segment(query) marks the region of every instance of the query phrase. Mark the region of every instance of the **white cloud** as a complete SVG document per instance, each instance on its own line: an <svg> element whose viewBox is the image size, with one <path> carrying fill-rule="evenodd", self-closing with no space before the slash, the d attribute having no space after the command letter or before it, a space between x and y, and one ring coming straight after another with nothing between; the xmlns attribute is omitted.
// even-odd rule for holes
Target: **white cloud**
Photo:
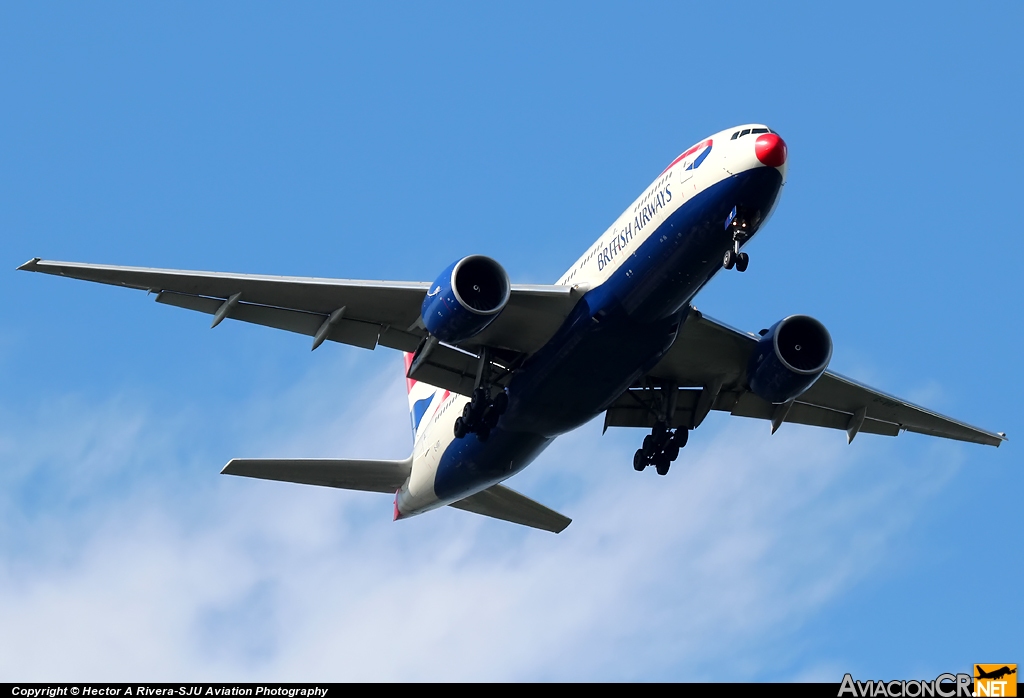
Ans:
<svg viewBox="0 0 1024 698"><path fill-rule="evenodd" d="M0 435L6 456L19 453L19 464L2 474L6 495L0 521L0 676L6 680L519 679L754 678L767 669L804 622L881 564L921 503L943 486L918 487L913 467L896 462L884 440L864 438L849 449L842 435L789 426L770 439L764 424L715 418L697 432L668 477L634 473L629 462L638 434L616 429L602 438L595 423L561 439L533 466L508 484L570 514L575 522L559 537L448 509L392 524L388 497L215 476L209 449L251 455L398 457L410 448L405 400L397 370L363 379L352 400L339 403L337 385L352 384L353 362L338 360L327 374L310 375L292 390L239 407L224 442L188 441L197 424L212 417L190 407L171 418L131 399L55 412ZM44 489L29 496L35 477Z"/></svg>

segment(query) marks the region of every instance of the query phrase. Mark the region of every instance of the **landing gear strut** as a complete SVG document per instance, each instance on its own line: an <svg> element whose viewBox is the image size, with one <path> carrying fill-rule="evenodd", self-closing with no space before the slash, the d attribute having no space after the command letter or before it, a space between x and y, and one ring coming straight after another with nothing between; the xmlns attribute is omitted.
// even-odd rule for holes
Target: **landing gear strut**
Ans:
<svg viewBox="0 0 1024 698"><path fill-rule="evenodd" d="M734 267L740 272L744 272L747 268L749 263L749 254L740 251L740 247L750 238L750 232L745 216L738 212L737 207L733 207L725 223L725 229L732 232L732 247L725 252L723 259L723 267L728 270Z"/></svg>
<svg viewBox="0 0 1024 698"><path fill-rule="evenodd" d="M475 433L480 441L486 441L497 424L502 414L508 409L508 395L503 389L492 398L489 377L489 364L488 349L482 348L476 378L476 384L470 402L465 405L462 415L455 420L454 434L457 439L461 439L470 433Z"/></svg>
<svg viewBox="0 0 1024 698"><path fill-rule="evenodd" d="M686 445L688 438L688 430L682 427L674 430L669 430L664 423L658 423L653 429L651 434L647 435L644 439L642 447L635 452L633 464L636 471L643 471L648 465L654 465L659 475L666 475L672 462L678 457L680 449Z"/></svg>

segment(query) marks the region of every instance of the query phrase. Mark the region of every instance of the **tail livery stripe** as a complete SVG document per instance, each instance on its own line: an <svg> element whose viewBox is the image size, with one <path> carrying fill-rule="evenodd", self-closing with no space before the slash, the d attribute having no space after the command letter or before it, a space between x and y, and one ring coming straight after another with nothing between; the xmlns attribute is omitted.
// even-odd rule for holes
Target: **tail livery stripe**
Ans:
<svg viewBox="0 0 1024 698"><path fill-rule="evenodd" d="M420 424L428 408L433 396L432 395L416 401L411 405L413 430L414 434L418 429Z"/></svg>
<svg viewBox="0 0 1024 698"><path fill-rule="evenodd" d="M415 385L418 382L408 377L409 370L413 361L414 354L407 352L403 352L407 387L407 392L411 394Z"/></svg>
<svg viewBox="0 0 1024 698"><path fill-rule="evenodd" d="M404 358L410 415L414 435L418 433L419 428L431 405L433 399L438 392L436 387L408 378L408 371L413 359L413 354L404 352Z"/></svg>

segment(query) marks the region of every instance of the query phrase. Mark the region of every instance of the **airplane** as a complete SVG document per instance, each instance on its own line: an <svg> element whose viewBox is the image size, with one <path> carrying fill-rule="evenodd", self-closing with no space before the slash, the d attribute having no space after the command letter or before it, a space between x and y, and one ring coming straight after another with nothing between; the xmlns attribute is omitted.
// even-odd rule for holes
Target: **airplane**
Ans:
<svg viewBox="0 0 1024 698"><path fill-rule="evenodd" d="M788 147L779 134L763 124L747 124L716 133L688 148L671 163L553 285L512 284L500 263L483 255L468 255L445 268L433 283L373 281L255 275L112 266L31 259L19 269L155 292L156 302L213 315L211 328L228 318L311 336L313 351L327 340L369 349L381 346L404 352L414 451L400 461L337 459L233 459L221 470L224 474L392 494L395 521L447 506L557 533L572 520L500 484L529 465L557 437L603 414L604 427L632 427L647 431L633 458L634 469L666 475L690 436L712 410L769 421L773 435L784 422L844 430L850 443L860 432L892 436L908 431L998 447L1007 435L982 430L865 386L828 369L834 346L823 323L806 315L789 315L756 334L740 331L701 313L691 301L720 270L746 271L751 260L743 249L776 210L786 178Z"/></svg>
<svg viewBox="0 0 1024 698"><path fill-rule="evenodd" d="M974 678L979 679L992 679L997 680L1009 675L1016 673L1016 667L1011 669L1010 667L1005 665L998 669L988 672L981 669L980 666L976 665L976 670L977 674Z"/></svg>

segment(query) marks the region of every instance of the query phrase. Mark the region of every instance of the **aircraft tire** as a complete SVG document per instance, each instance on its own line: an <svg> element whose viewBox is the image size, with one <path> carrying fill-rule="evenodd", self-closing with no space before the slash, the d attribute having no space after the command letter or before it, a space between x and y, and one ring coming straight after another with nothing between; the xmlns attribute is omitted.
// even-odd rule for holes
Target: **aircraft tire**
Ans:
<svg viewBox="0 0 1024 698"><path fill-rule="evenodd" d="M494 408L499 416L505 413L507 409L509 400L507 393L503 392L498 393L494 399L493 404Z"/></svg>
<svg viewBox="0 0 1024 698"><path fill-rule="evenodd" d="M485 411L483 415L482 422L488 428L493 429L497 424L500 418L500 414L494 405L490 405Z"/></svg>
<svg viewBox="0 0 1024 698"><path fill-rule="evenodd" d="M668 458L669 462L674 462L678 457L680 450L679 446L674 443L675 442L671 442L666 448L665 453Z"/></svg>
<svg viewBox="0 0 1024 698"><path fill-rule="evenodd" d="M737 256L736 263L736 268L740 273L745 272L748 267L749 261L749 256L746 252L742 252Z"/></svg>
<svg viewBox="0 0 1024 698"><path fill-rule="evenodd" d="M472 402L465 404L463 411L462 416L463 421L467 424L472 423L473 411L473 406Z"/></svg>
<svg viewBox="0 0 1024 698"><path fill-rule="evenodd" d="M665 454L659 454L655 460L655 464L657 473L662 476L667 475L671 463Z"/></svg>
<svg viewBox="0 0 1024 698"><path fill-rule="evenodd" d="M458 417L455 422L454 429L454 435L456 439L461 439L465 437L467 431L465 423L462 417Z"/></svg>
<svg viewBox="0 0 1024 698"><path fill-rule="evenodd" d="M649 458L654 455L655 450L655 438L651 433L644 438L641 451L645 457Z"/></svg>
<svg viewBox="0 0 1024 698"><path fill-rule="evenodd" d="M730 249L725 252L723 259L723 267L727 270L731 270L735 266L736 262L736 256L733 250Z"/></svg>
<svg viewBox="0 0 1024 698"><path fill-rule="evenodd" d="M648 464L647 459L642 449L638 449L634 454L633 465L634 469L639 472L643 471Z"/></svg>

